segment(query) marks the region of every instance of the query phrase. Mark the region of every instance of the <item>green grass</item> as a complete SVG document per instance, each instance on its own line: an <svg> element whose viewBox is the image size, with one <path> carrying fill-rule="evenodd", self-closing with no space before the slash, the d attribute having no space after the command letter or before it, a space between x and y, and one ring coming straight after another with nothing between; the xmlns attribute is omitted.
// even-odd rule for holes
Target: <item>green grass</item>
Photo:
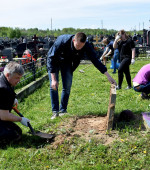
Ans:
<svg viewBox="0 0 150 170"><path fill-rule="evenodd" d="M88 170L95 169L105 170L106 169L116 169L123 170L121 169L147 170L149 169L150 161L150 133L143 128L143 122L136 120L128 123L116 122L114 129L107 132L110 137L114 130L120 136L111 145L103 145L100 140L92 139L89 143L78 137L73 137L70 141L64 140L64 143L55 148L53 147L51 143L28 134L29 129L23 126L19 123L16 123L23 129L23 139L17 144L8 146L0 150L0 169L22 170L58 169L71 170L84 169ZM73 115L97 115L101 116L107 113L109 98L110 84L107 80L107 78L92 66L86 69L84 74L78 71L87 65L80 65L78 69L74 73L72 89L68 106L68 112ZM51 109L49 91L49 83L47 80L42 87L26 98L19 104L18 108L23 115L31 120L31 123L34 128L49 133L53 132L58 133L57 129L62 121L62 119L51 120ZM128 109L135 113L134 114L139 115L143 112L147 112L150 110L149 101L141 99L140 94L131 89L132 90L124 90L127 85L125 78L121 90L117 91L117 96L115 110L115 117L117 117L121 111ZM146 60L137 60L135 64L130 66L131 74L132 80L141 67L150 61ZM112 70L110 69L110 63L107 63L108 71L117 82L117 74L112 74ZM67 121L67 117L63 119Z"/></svg>

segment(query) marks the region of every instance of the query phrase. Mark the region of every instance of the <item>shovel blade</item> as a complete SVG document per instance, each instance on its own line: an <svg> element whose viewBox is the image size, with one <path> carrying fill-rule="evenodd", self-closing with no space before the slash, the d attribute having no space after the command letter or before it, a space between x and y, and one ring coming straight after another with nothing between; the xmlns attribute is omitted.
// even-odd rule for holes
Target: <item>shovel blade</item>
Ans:
<svg viewBox="0 0 150 170"><path fill-rule="evenodd" d="M55 137L55 135L53 134L49 134L38 131L34 133L35 136L39 136L39 137L47 139L51 139Z"/></svg>

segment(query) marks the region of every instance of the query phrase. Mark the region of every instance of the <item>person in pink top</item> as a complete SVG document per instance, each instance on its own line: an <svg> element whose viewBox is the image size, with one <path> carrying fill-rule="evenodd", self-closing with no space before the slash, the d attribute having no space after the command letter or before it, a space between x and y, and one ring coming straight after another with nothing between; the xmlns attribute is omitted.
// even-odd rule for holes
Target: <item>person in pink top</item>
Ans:
<svg viewBox="0 0 150 170"><path fill-rule="evenodd" d="M133 81L133 87L136 92L142 92L141 95L142 99L150 99L149 95L150 91L150 64L147 64L142 67L134 78Z"/></svg>

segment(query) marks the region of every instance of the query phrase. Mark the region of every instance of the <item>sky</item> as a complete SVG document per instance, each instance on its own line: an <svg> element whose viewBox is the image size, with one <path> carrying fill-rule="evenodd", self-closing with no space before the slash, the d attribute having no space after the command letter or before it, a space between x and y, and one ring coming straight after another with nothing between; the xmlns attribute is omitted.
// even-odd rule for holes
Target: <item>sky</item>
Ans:
<svg viewBox="0 0 150 170"><path fill-rule="evenodd" d="M50 30L67 28L71 27L77 29L77 28L108 29L113 29L118 30L123 29L127 31L132 30L136 30L149 29L150 25L150 0L72 0L12 0L1 0L0 7L0 27L24 28L27 29L32 28L36 28L44 30L48 29Z"/></svg>

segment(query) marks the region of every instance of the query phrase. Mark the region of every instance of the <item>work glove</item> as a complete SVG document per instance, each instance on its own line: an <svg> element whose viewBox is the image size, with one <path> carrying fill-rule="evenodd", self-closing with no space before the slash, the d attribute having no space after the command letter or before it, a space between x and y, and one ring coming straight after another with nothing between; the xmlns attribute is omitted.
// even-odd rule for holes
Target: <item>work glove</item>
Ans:
<svg viewBox="0 0 150 170"><path fill-rule="evenodd" d="M103 59L103 57L100 57L101 62Z"/></svg>
<svg viewBox="0 0 150 170"><path fill-rule="evenodd" d="M28 122L30 122L30 120L24 117L22 117L21 123L25 126L29 127L28 126Z"/></svg>
<svg viewBox="0 0 150 170"><path fill-rule="evenodd" d="M16 97L15 99L13 105L14 106L18 105L18 101Z"/></svg>
<svg viewBox="0 0 150 170"><path fill-rule="evenodd" d="M119 36L118 34L115 39L117 41L121 38L120 34Z"/></svg>
<svg viewBox="0 0 150 170"><path fill-rule="evenodd" d="M135 63L135 59L131 59L131 64L133 65Z"/></svg>

